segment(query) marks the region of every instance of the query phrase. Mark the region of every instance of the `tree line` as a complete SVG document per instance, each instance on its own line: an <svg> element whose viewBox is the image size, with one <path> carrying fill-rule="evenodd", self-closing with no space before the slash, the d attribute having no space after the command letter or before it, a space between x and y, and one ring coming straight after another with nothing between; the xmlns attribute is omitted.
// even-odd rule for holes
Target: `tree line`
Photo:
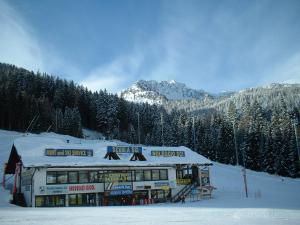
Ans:
<svg viewBox="0 0 300 225"><path fill-rule="evenodd" d="M265 171L269 173L293 177L299 176L299 166L293 120L300 119L299 112L300 106L293 101L291 106L290 101L294 96L286 96L282 93L279 101L266 108L263 102L252 99L238 103L232 99L221 110L217 107L189 111L184 109L172 108L144 103L140 104L128 102L122 98L103 90L92 92L86 88L75 83L39 72L35 73L9 64L0 64L0 128L9 130L39 132L51 131L59 133L82 137L82 127L100 131L107 139L118 139L129 143L153 145L179 146L184 145L215 161L228 164L238 164L257 171Z"/></svg>

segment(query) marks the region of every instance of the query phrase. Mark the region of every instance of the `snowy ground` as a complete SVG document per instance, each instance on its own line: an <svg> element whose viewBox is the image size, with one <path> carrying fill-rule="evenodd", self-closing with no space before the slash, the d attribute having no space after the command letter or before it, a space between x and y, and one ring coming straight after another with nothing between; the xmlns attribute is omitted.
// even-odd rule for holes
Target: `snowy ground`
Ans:
<svg viewBox="0 0 300 225"><path fill-rule="evenodd" d="M282 225L299 224L300 218L300 179L292 179L269 175L265 173L260 173L247 170L249 193L249 198L245 198L241 173L241 168L215 163L212 169L212 184L218 188L214 193L212 199L208 199L197 202L191 202L187 200L186 204L165 204L141 206L111 207L95 207L91 208L87 207L73 208L22 208L8 204L8 193L0 190L0 225L12 225L16 224L29 225L59 225L63 224L82 225L133 224L135 225L184 224L200 225L198 224L243 225L257 224L268 225L266 224ZM10 145L15 137L20 136L17 132L0 131L0 162L1 164L8 159Z"/></svg>

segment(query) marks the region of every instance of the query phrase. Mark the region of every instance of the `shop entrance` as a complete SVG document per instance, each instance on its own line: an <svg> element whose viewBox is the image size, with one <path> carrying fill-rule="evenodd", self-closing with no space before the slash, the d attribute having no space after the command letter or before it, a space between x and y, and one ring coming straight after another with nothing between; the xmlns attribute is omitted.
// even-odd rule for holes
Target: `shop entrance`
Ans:
<svg viewBox="0 0 300 225"><path fill-rule="evenodd" d="M145 204L146 198L148 201L148 191L146 190L144 191L134 191L133 194L133 204L136 205L141 205Z"/></svg>
<svg viewBox="0 0 300 225"><path fill-rule="evenodd" d="M103 200L105 205L112 206L117 206L132 205L132 195L119 195L117 196L113 196L105 197Z"/></svg>

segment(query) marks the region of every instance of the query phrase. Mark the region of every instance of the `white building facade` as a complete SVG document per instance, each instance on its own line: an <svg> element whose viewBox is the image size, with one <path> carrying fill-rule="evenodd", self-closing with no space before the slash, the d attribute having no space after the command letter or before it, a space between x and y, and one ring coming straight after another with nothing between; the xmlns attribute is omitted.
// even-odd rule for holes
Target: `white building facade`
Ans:
<svg viewBox="0 0 300 225"><path fill-rule="evenodd" d="M14 203L31 207L103 206L116 205L137 205L171 201L176 202L192 195L200 198L211 194L210 174L209 169L211 162L202 156L185 147L158 147L136 146L110 141L95 141L81 140L73 141L56 138L39 137L31 136L19 138L14 141L8 162L5 169L5 174L15 174L13 189Z"/></svg>

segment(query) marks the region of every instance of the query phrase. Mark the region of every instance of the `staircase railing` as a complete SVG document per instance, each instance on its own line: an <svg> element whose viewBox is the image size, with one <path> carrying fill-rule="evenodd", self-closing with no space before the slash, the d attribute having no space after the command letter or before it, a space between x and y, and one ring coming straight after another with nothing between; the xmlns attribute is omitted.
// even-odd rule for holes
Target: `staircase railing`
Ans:
<svg viewBox="0 0 300 225"><path fill-rule="evenodd" d="M175 203L180 201L182 198L182 197L186 198L186 197L196 185L197 183L198 182L194 182L194 183L187 185L183 188L175 195L171 198L171 202L175 202Z"/></svg>

